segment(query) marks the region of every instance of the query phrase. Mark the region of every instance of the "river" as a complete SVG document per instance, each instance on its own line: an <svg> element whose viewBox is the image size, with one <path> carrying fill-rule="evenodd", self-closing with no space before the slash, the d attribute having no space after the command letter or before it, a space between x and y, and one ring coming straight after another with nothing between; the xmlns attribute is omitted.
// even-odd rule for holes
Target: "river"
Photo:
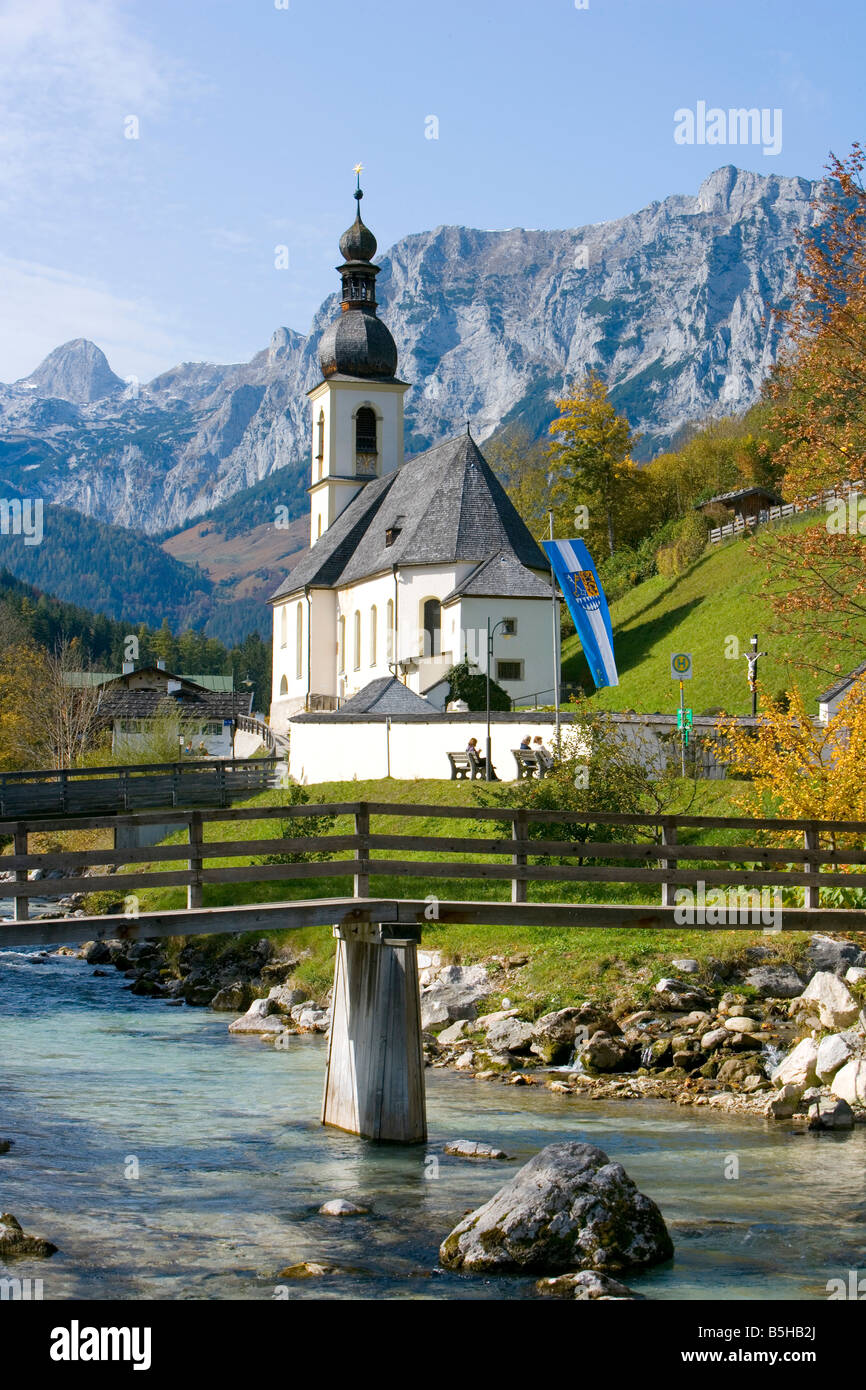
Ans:
<svg viewBox="0 0 866 1390"><path fill-rule="evenodd" d="M825 1299L827 1280L866 1266L866 1126L841 1134L798 1134L760 1122L658 1103L576 1101L535 1087L510 1087L427 1070L430 1141L426 1147L381 1147L318 1124L326 1043L316 1035L293 1038L285 1051L227 1032L228 1016L131 996L118 972L100 978L77 959L0 951L0 1136L14 1139L13 1149L0 1159L0 1210L13 1211L27 1231L49 1238L60 1248L49 1261L16 1261L12 1273L42 1277L45 1299L268 1299L287 1287L292 1298L490 1299L532 1297L531 1279L459 1276L437 1271L437 1247L454 1224L544 1144L568 1138L597 1144L622 1165L663 1211L677 1250L672 1264L629 1279L633 1287L656 1299ZM509 1162L466 1161L444 1155L443 1144L453 1138L484 1140L507 1150ZM371 1216L343 1219L318 1216L319 1204L339 1195L370 1205ZM316 1260L341 1272L288 1284L277 1271L301 1260Z"/></svg>

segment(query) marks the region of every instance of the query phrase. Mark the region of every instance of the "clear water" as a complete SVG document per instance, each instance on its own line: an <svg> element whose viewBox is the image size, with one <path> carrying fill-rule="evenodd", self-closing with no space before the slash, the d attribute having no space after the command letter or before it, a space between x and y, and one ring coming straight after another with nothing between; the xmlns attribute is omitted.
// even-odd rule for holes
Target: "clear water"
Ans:
<svg viewBox="0 0 866 1390"><path fill-rule="evenodd" d="M281 1267L307 1259L336 1267L342 1272L288 1285L291 1297L485 1298L533 1296L531 1279L490 1279L437 1272L437 1246L463 1213L479 1204L543 1144L563 1139L592 1141L621 1163L664 1213L677 1249L673 1264L630 1279L655 1299L825 1299L827 1279L866 1268L866 1132L799 1136L753 1121L654 1103L598 1103L427 1071L430 1141L426 1147L382 1147L324 1128L318 1122L325 1056L322 1039L297 1037L285 1052L227 1032L228 1017L133 997L115 972L101 979L79 961L0 951L0 1135L16 1142L0 1162L0 1207L60 1247L49 1261L16 1261L11 1273L42 1277L45 1298L273 1299ZM457 1137L494 1142L511 1155L508 1163L473 1162L444 1156L444 1142ZM372 1207L370 1217L343 1219L319 1217L318 1205L340 1195ZM131 1158L138 1159L139 1178L128 1178ZM739 1178L724 1174L736 1158Z"/></svg>

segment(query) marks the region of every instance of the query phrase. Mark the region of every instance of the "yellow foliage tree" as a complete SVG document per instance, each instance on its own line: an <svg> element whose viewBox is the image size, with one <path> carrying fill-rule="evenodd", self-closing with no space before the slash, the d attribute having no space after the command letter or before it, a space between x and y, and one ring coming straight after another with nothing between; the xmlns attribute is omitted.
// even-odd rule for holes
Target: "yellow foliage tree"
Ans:
<svg viewBox="0 0 866 1390"><path fill-rule="evenodd" d="M551 501L555 509L565 507L571 514L582 506L602 517L610 555L614 554L619 519L633 504L634 493L640 489L642 475L630 456L638 440L625 416L619 415L609 398L606 385L598 373L591 369L567 396L556 402L561 415L549 427L555 441L550 445Z"/></svg>

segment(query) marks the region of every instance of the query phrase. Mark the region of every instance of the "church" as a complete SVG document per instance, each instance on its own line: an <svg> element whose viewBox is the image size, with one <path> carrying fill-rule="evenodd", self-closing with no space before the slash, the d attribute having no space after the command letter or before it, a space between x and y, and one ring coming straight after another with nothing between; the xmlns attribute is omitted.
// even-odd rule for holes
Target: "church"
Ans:
<svg viewBox="0 0 866 1390"><path fill-rule="evenodd" d="M553 703L555 648L549 563L468 431L404 461L404 396L411 387L397 376L397 349L390 331L376 312L376 239L360 218L360 178L355 221L340 239L341 315L325 330L320 343L321 380L309 393L312 409L310 548L273 596L273 680L270 727L281 733L299 712L369 707L374 696L381 711L396 699L395 710L444 711L448 698L447 671L467 656L483 673L488 667L488 621L491 631L490 674L515 702L539 697L539 703Z"/></svg>

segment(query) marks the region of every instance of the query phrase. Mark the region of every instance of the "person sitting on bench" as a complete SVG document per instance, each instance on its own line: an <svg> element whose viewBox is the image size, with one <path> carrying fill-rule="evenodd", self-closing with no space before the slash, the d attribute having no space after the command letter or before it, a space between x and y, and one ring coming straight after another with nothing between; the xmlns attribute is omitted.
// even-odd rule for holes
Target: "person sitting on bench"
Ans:
<svg viewBox="0 0 866 1390"><path fill-rule="evenodd" d="M532 737L530 734L526 734L522 740L520 744L520 748L526 750L530 750L531 748Z"/></svg>
<svg viewBox="0 0 866 1390"><path fill-rule="evenodd" d="M544 745L541 736L536 736L533 742L533 751L535 752L540 768L547 770L553 766L554 761L553 756L550 752Z"/></svg>
<svg viewBox="0 0 866 1390"><path fill-rule="evenodd" d="M473 737L469 739L466 751L471 760L474 760L481 772L486 781L487 771L487 759L479 754L477 738ZM499 780L495 773L495 769L491 765L490 774L490 780Z"/></svg>

